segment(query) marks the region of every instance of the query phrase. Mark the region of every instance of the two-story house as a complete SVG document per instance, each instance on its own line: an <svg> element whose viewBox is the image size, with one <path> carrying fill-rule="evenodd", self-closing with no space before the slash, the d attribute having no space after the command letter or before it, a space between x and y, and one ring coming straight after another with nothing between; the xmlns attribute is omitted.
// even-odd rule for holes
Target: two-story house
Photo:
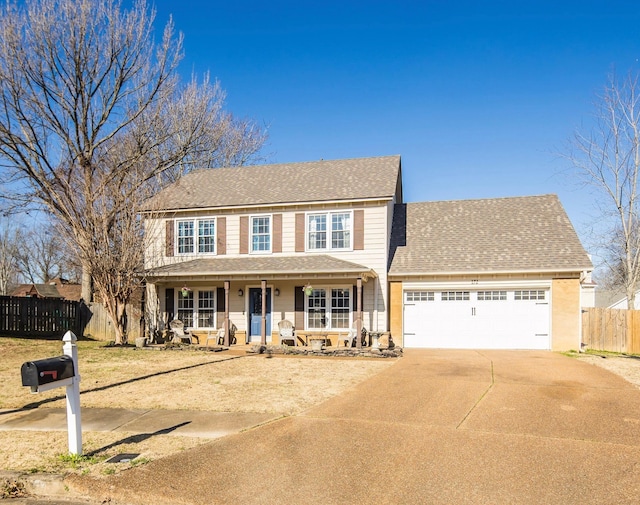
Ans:
<svg viewBox="0 0 640 505"><path fill-rule="evenodd" d="M284 319L292 320L299 336L304 332L326 332L333 344L338 334L346 332L357 320L358 307L362 312L362 324L370 330L386 331L388 327L388 280L389 245L395 204L402 202L400 156L312 162L193 171L158 195L150 205L147 221L149 241L146 262L152 325L160 327L176 316L197 334L222 327L226 313L236 329L237 342L269 342L277 332L277 322Z"/></svg>
<svg viewBox="0 0 640 505"><path fill-rule="evenodd" d="M579 347L581 279L593 267L557 198L553 195L453 202L403 203L400 155L383 157L281 164L193 171L155 197L145 213L146 231L147 310L151 328L162 329L176 317L195 333L203 335L226 324L235 325L237 343L276 341L277 323L286 318L294 323L298 336L323 332L333 345L355 323L373 331L390 332L396 345L420 347L524 348L575 348Z"/></svg>

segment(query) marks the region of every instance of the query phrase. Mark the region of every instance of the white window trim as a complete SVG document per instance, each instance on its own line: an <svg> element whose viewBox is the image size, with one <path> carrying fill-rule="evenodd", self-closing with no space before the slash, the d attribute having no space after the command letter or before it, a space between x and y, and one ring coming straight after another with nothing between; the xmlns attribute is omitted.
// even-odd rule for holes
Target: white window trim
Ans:
<svg viewBox="0 0 640 505"><path fill-rule="evenodd" d="M200 217L196 218L181 218L175 220L174 243L174 254L181 257L194 256L213 256L217 255L217 238L218 228L217 217ZM199 221L214 221L213 252L199 252ZM179 242L180 238L179 233L179 223L183 223L186 222L193 222L193 252L179 252Z"/></svg>
<svg viewBox="0 0 640 505"><path fill-rule="evenodd" d="M324 253L330 251L353 251L354 231L354 214L353 210L329 210L325 211L310 211L305 213L305 252L320 252ZM349 245L343 248L331 248L332 238L332 221L331 216L334 214L349 214L350 218ZM325 215L327 218L327 234L326 241L327 247L323 248L309 248L309 241L310 232L309 225L309 217L315 215Z"/></svg>
<svg viewBox="0 0 640 505"><path fill-rule="evenodd" d="M353 299L354 295L352 286L342 285L332 285L328 286L325 285L313 286L314 289L324 289L326 297L325 318L328 324L323 328L313 328L309 327L309 311L308 296L304 295L304 323L305 331L331 331L346 332L352 326L354 313L353 306ZM341 289L349 292L349 321L346 328L331 328L331 289Z"/></svg>
<svg viewBox="0 0 640 505"><path fill-rule="evenodd" d="M193 304L194 306L192 310L193 326L187 326L187 328L194 329L216 329L217 307L217 287L211 287L209 288L195 289L191 291L193 295ZM202 291L213 291L213 326L206 326L200 327L199 324L199 306L198 308L199 294ZM175 317L178 318L178 314L180 310L187 310L179 308L179 302L182 297L179 286L174 289L174 297Z"/></svg>
<svg viewBox="0 0 640 505"><path fill-rule="evenodd" d="M248 230L249 236L248 238L249 242L248 246L250 254L254 254L258 255L265 254L272 254L273 246L273 214L255 214L249 216L249 223ZM254 218L264 218L269 217L269 250L262 250L254 251L253 248L253 222Z"/></svg>

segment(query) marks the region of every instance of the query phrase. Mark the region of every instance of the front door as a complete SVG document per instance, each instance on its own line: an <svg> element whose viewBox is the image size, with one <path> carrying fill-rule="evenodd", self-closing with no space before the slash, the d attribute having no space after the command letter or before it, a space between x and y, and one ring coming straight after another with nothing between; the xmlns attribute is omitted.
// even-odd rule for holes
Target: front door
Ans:
<svg viewBox="0 0 640 505"><path fill-rule="evenodd" d="M249 329L250 327L249 338L249 342L261 342L262 304L262 292L261 288L249 288ZM270 340L271 330L271 288L266 288L266 334Z"/></svg>

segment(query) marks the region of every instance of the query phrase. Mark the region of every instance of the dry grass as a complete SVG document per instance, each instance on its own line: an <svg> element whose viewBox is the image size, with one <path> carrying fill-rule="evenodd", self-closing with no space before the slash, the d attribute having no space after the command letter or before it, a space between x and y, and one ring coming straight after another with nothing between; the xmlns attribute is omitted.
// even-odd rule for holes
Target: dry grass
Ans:
<svg viewBox="0 0 640 505"><path fill-rule="evenodd" d="M392 364L394 360L339 359L300 357L275 357L270 359L260 356L226 352L217 353L193 350L167 350L159 351L106 347L103 342L79 341L78 347L82 407L154 409L180 409L219 412L248 412L271 413L275 416L295 414L339 393ZM95 474L106 474L202 444L209 440L182 436L162 435L151 437L140 437L128 432L83 433L84 459L70 459L63 456L67 451L66 432L0 431L0 468L7 470L64 472L71 471ZM21 385L20 367L23 362L62 354L61 342L30 339L4 339L0 340L0 374L7 379L0 381L0 409L8 409L65 407L64 388L34 395ZM103 460L123 452L141 453L140 458L132 463L106 464Z"/></svg>

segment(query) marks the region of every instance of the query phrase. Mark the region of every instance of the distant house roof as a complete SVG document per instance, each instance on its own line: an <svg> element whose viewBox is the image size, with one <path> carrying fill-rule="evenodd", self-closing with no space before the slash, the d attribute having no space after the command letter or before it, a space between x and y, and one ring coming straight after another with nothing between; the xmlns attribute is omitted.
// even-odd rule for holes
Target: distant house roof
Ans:
<svg viewBox="0 0 640 505"><path fill-rule="evenodd" d="M53 280L58 290L65 300L70 300L79 301L82 297L82 288L81 284L77 283L70 282L65 279L58 278Z"/></svg>
<svg viewBox="0 0 640 505"><path fill-rule="evenodd" d="M48 283L36 284L21 284L12 292L12 296L47 298L58 298L79 301L81 297L81 284L71 283L65 279L57 278Z"/></svg>
<svg viewBox="0 0 640 505"><path fill-rule="evenodd" d="M21 284L13 291L12 296L44 298L53 298L62 299L63 297L54 284Z"/></svg>
<svg viewBox="0 0 640 505"><path fill-rule="evenodd" d="M147 210L157 209L168 210L297 203L319 201L331 201L369 199L393 199L400 181L400 156L379 157L263 165L227 168L203 169L192 171L151 199L147 206Z"/></svg>
<svg viewBox="0 0 640 505"><path fill-rule="evenodd" d="M491 199L414 203L396 205L391 242L389 275L450 274L476 272L579 271L592 269L592 264L556 195Z"/></svg>

